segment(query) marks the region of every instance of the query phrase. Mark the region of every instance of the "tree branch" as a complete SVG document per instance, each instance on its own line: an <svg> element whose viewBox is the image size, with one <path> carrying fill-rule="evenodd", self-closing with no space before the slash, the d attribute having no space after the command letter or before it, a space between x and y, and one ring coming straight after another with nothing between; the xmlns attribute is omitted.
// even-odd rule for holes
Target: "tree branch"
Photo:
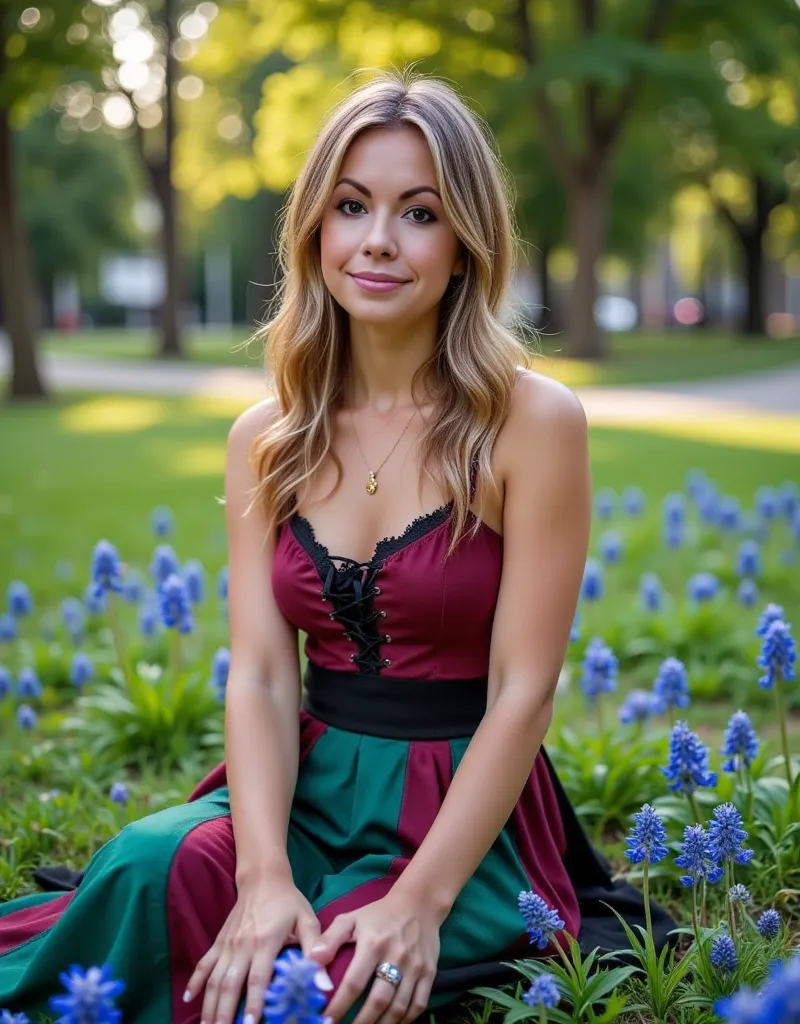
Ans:
<svg viewBox="0 0 800 1024"><path fill-rule="evenodd" d="M565 136L558 122L555 110L543 86L534 86L533 101L539 120L543 138L551 158L563 180L570 182L576 181L577 170ZM541 60L538 36L529 16L528 7L528 0L516 0L516 16L519 32L519 43L520 51L529 70L536 68Z"/></svg>
<svg viewBox="0 0 800 1024"><path fill-rule="evenodd" d="M583 88L584 121L587 140L587 150L589 155L596 151L600 128L600 121L598 115L599 87L597 82L589 81ZM597 0L579 0L578 8L582 34L586 38L593 36L597 33L598 25L598 11Z"/></svg>

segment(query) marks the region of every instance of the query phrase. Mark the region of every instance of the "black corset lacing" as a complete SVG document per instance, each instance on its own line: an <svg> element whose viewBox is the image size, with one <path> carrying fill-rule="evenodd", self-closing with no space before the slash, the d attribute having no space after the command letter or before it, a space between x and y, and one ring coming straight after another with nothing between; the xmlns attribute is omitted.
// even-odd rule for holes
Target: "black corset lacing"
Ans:
<svg viewBox="0 0 800 1024"><path fill-rule="evenodd" d="M356 642L358 649L350 658L362 673L378 673L380 669L391 665L390 659L381 657L379 650L380 644L392 642L389 634L380 634L375 624L378 620L386 617L386 612L375 608L373 598L381 593L380 588L374 584L382 565L372 562L358 562L342 556L332 556L344 564L338 568L330 560L325 574L321 594L323 601L332 601L335 610L329 613L329 618L345 625L345 638Z"/></svg>

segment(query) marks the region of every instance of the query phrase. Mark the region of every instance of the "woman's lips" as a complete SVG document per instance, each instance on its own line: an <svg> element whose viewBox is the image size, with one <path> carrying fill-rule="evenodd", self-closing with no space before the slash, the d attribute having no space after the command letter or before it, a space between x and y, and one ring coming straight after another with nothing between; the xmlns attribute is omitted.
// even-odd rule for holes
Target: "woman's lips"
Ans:
<svg viewBox="0 0 800 1024"><path fill-rule="evenodd" d="M369 292L378 293L393 291L401 287L408 282L393 280L374 280L352 274L351 277L362 289Z"/></svg>

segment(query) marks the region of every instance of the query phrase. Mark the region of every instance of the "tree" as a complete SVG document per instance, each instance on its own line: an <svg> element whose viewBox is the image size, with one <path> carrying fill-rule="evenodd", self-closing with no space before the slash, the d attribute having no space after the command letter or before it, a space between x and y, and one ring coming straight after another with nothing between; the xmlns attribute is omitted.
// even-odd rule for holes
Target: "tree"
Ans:
<svg viewBox="0 0 800 1024"><path fill-rule="evenodd" d="M10 398L44 398L46 394L36 356L37 317L34 298L35 290L28 242L21 217L15 173L15 126L22 124L32 111L46 105L58 83L74 68L92 69L99 66L100 56L97 27L101 16L100 9L76 0L59 0L58 4L32 7L18 0L5 0L0 10L0 239L0 297L10 341L12 368L8 393Z"/></svg>

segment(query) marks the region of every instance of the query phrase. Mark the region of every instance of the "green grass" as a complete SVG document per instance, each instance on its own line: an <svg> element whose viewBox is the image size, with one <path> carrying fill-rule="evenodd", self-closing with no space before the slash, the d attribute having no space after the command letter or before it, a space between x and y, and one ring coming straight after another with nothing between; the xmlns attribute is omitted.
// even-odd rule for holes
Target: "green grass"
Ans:
<svg viewBox="0 0 800 1024"><path fill-rule="evenodd" d="M672 382L709 379L727 375L738 375L800 362L800 338L782 339L745 339L724 331L671 330L609 335L608 358L601 363L566 358L567 343L564 337L542 339L542 353L548 358L535 360L535 368L556 377L571 386ZM44 351L106 358L151 359L157 346L154 333L143 330L99 330L71 335L46 334L43 339ZM230 329L192 330L187 337L187 354L192 362L238 366L261 366L261 346L255 342L242 348L249 335L248 329L243 326Z"/></svg>

